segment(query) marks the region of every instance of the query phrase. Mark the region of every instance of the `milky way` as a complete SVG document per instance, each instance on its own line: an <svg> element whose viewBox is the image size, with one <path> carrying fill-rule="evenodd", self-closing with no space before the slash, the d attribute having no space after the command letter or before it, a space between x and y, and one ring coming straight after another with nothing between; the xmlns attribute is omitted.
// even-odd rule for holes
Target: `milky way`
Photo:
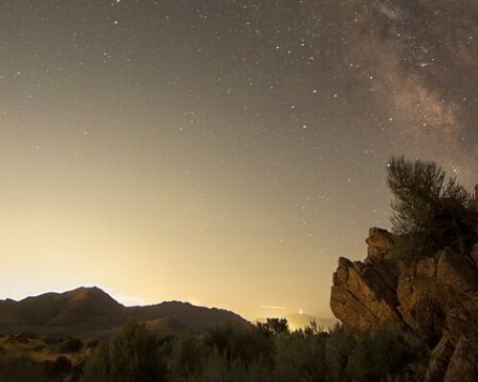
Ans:
<svg viewBox="0 0 478 382"><path fill-rule="evenodd" d="M370 226L390 227L390 195L385 185L386 165L392 154L435 161L470 187L478 182L478 5L477 1L273 0L115 0L33 0L11 1L0 1L0 171L2 175L0 229L0 289L4 297L72 288L82 284L97 284L135 301L155 302L164 299L177 299L232 308L250 318L278 313L264 308L278 306L286 312L300 310L329 317L328 294L338 255L361 259L366 252L364 239Z"/></svg>
<svg viewBox="0 0 478 382"><path fill-rule="evenodd" d="M325 8L334 9L331 23L335 34L340 37L344 47L338 53L345 57L343 70L350 72L346 77L352 76L371 92L369 101L389 111L391 127L398 145L398 150L414 158L431 159L459 174L465 182L476 182L477 170L476 133L477 129L475 125L478 82L478 51L476 43L478 6L477 2L467 1L458 4L445 1L351 1L345 2L314 3L316 8L312 15L321 14ZM313 15L310 28L315 33ZM359 92L364 95L364 88L360 87Z"/></svg>

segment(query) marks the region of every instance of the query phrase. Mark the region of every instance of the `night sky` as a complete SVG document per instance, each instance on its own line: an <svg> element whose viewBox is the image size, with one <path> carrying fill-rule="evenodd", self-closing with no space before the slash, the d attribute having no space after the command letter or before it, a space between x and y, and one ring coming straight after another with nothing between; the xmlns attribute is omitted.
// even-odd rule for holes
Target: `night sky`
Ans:
<svg viewBox="0 0 478 382"><path fill-rule="evenodd" d="M322 317L331 317L328 302L332 275L340 255L359 260L366 255L365 237L370 226L390 227L390 196L385 183L387 161L393 154L436 161L470 187L478 182L478 6L477 0L113 0L0 0L0 16L0 297L19 298L52 290L61 291L88 284L102 287L127 304L150 303L166 300L182 300L204 305L229 308L251 319L301 310Z"/></svg>

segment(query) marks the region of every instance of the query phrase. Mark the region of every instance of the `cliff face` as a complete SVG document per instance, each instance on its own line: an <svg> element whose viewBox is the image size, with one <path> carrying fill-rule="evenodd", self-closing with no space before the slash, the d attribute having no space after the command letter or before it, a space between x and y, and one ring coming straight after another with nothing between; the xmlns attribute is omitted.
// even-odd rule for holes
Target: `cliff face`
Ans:
<svg viewBox="0 0 478 382"><path fill-rule="evenodd" d="M429 350L426 372L421 381L435 382L473 381L478 380L478 245L468 254L462 255L447 248L433 255L408 262L399 261L392 256L394 236L385 230L371 228L367 239L368 255L364 262L354 262L340 257L337 271L334 273L330 304L335 315L348 330L357 331L372 330L384 324L397 324L408 333L419 339Z"/></svg>

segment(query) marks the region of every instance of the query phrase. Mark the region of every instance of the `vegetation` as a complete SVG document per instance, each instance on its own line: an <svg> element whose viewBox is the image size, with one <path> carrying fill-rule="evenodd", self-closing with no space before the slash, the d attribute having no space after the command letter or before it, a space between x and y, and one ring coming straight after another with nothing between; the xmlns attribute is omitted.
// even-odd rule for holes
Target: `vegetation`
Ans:
<svg viewBox="0 0 478 382"><path fill-rule="evenodd" d="M411 353L399 331L385 328L357 337L348 334L341 326L329 333L321 332L314 328L293 332L281 330L264 330L264 325L246 327L230 325L212 330L207 336L170 338L157 341L147 338L147 334L139 327L130 328L114 339L109 344L101 346L85 367L84 381L127 381L216 382L306 382L321 381L328 382L385 380L388 374L404 365ZM149 351L144 351L148 346L138 346L140 342L151 344ZM279 322L271 319L268 323L272 327ZM121 344L120 350L111 351ZM282 320L280 327L285 328ZM129 375L128 379L123 379L125 375Z"/></svg>
<svg viewBox="0 0 478 382"><path fill-rule="evenodd" d="M258 329L267 337L271 337L276 335L280 335L285 336L291 333L290 331L287 319L269 318L265 323L258 323Z"/></svg>
<svg viewBox="0 0 478 382"><path fill-rule="evenodd" d="M382 327L373 333L367 333L363 335L356 341L353 353L348 359L347 372L357 380L362 381L374 381L378 380L385 375L394 373L400 369L408 359L407 358L411 355L409 346L402 337L398 329Z"/></svg>
<svg viewBox="0 0 478 382"><path fill-rule="evenodd" d="M48 382L46 372L42 366L28 358L24 357L12 357L11 356L0 359L0 382Z"/></svg>
<svg viewBox="0 0 478 382"><path fill-rule="evenodd" d="M402 158L392 158L388 167L388 185L394 197L392 208L394 212L392 219L393 229L397 237L398 251L401 256L412 256L432 254L446 247L450 247L465 254L478 239L478 207L472 197L458 181L455 177L447 177L446 173L433 162L409 161Z"/></svg>
<svg viewBox="0 0 478 382"><path fill-rule="evenodd" d="M67 338L61 342L58 346L58 353L62 354L66 354L77 353L81 351L83 347L83 343L80 339L76 338Z"/></svg>
<svg viewBox="0 0 478 382"><path fill-rule="evenodd" d="M291 332L283 329L288 327L286 321L272 319L259 326L232 324L217 328L204 335L169 336L161 339L154 338L141 324L129 324L116 336L93 349L83 347L82 354L85 361L71 363L72 355L58 357L48 361L33 360L28 358L6 354L0 356L0 382L44 381L119 382L310 382L385 381L390 372L400 369L414 354L406 343L401 332L392 328L382 328L372 333L353 336L340 326L330 332L323 332L312 326L308 329Z"/></svg>
<svg viewBox="0 0 478 382"><path fill-rule="evenodd" d="M148 333L144 326L138 324L132 323L125 326L122 332L109 342L102 344L88 361L85 366L82 381L85 382L160 382L165 381L165 374L164 365L159 355L160 348L157 345L156 339Z"/></svg>

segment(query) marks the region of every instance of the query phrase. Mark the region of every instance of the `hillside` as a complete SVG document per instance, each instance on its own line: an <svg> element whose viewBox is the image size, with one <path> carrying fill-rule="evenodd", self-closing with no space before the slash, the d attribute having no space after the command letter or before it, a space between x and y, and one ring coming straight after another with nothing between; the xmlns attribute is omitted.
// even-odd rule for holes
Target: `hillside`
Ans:
<svg viewBox="0 0 478 382"><path fill-rule="evenodd" d="M0 333L9 334L28 332L44 335L66 335L82 337L101 337L115 332L126 323L133 320L143 322L157 335L184 332L202 332L213 327L232 321L247 324L246 320L232 312L219 309L194 306L188 303L178 302L166 302L155 305L140 307L125 307L99 288L80 288L63 293L49 293L34 297L29 297L18 302L10 299L0 301Z"/></svg>

